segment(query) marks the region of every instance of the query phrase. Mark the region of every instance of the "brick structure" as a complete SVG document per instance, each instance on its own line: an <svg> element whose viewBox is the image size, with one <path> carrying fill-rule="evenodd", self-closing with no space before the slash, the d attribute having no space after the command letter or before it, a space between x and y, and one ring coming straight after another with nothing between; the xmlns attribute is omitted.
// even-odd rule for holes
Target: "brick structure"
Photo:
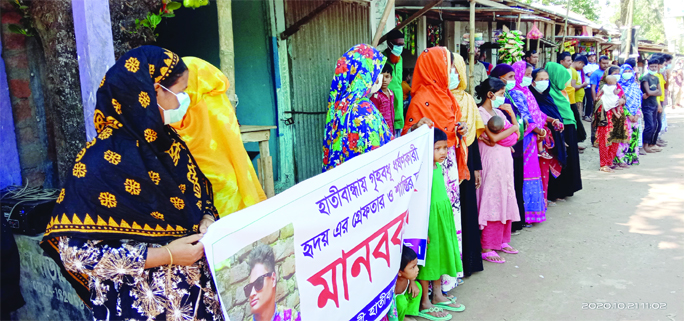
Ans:
<svg viewBox="0 0 684 321"><path fill-rule="evenodd" d="M31 186L38 186L53 187L56 183L53 179L53 161L49 152L49 142L46 117L42 99L42 93L33 93L32 87L37 84L38 89L41 79L35 70L39 62L30 62L30 55L31 42L35 44L36 40L26 36L9 32L8 24L20 24L21 15L11 4L8 0L0 0L0 7L2 28L1 29L3 48L2 55L4 59L9 87L21 171L24 185L27 181Z"/></svg>

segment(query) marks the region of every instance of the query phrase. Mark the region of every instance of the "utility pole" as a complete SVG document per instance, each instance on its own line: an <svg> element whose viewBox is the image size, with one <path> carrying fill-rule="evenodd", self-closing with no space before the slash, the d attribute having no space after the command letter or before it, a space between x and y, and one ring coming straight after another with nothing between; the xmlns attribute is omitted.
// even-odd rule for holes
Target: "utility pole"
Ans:
<svg viewBox="0 0 684 321"><path fill-rule="evenodd" d="M634 0L628 0L627 9L627 14L625 18L625 21L623 21L623 25L627 26L627 34L626 53L625 60L629 59L630 53L631 55L632 32L633 11L634 7Z"/></svg>

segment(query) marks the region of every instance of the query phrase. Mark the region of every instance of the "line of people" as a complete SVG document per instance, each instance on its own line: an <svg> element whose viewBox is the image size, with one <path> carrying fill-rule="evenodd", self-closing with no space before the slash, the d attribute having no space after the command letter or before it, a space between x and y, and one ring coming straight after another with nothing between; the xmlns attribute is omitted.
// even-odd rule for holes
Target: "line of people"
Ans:
<svg viewBox="0 0 684 321"><path fill-rule="evenodd" d="M547 200L563 201L582 188L579 159L578 136L582 125L576 105L571 105L566 88L571 82L571 75L563 65L553 62L538 70L523 60L512 65L498 64L475 89L478 101L466 91L468 81L464 59L442 47L429 48L419 54L412 76L410 99L403 124L397 124L395 115L386 115L384 111L400 110L387 105L394 100L389 85L395 76L386 63L387 58L370 45L361 44L353 47L338 60L331 88L323 150L323 168L329 170L360 154L371 151L399 135L407 133L427 123L435 129L435 166L428 233L429 243L424 266L417 268L415 255L410 248L405 248L395 290L396 304L388 316L389 320L402 320L404 315L417 315L432 320L448 320L452 316L444 311L460 312L466 308L445 293L463 282L461 278L483 270L483 261L502 264L506 260L498 253L515 254L519 252L510 244L512 233L546 220ZM396 48L391 38L387 47Z"/></svg>

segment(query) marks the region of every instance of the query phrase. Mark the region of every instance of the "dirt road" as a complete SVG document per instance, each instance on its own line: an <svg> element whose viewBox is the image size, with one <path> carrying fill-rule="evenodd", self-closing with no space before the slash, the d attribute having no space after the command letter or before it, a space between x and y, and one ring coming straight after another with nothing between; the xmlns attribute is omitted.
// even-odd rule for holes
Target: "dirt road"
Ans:
<svg viewBox="0 0 684 321"><path fill-rule="evenodd" d="M589 148L580 156L584 189L564 203L550 209L547 214L548 220L513 237L511 244L522 253L515 255L501 254L507 261L504 265L485 262L485 270L465 279L465 284L452 291L467 308L466 312L455 314L453 320L684 320L684 110L673 110L667 107L669 130L665 137L669 144L663 152L641 157L641 165L612 174L599 172L598 149Z"/></svg>

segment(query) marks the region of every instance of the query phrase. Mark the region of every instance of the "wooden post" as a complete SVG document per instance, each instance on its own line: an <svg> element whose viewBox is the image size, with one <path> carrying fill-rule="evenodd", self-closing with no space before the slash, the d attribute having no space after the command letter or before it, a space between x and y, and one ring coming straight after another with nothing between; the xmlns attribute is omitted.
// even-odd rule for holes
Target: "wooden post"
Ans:
<svg viewBox="0 0 684 321"><path fill-rule="evenodd" d="M564 29L564 33L559 51L563 49L564 47L565 40L568 32L568 20L570 8L570 0L567 0L567 2L566 7L567 5L566 11L566 15Z"/></svg>
<svg viewBox="0 0 684 321"><path fill-rule="evenodd" d="M237 98L235 94L235 60L234 43L232 21L232 0L217 0L217 6L219 26L219 47L220 69L228 79L229 83L229 87L227 93L228 97L234 108L237 107Z"/></svg>
<svg viewBox="0 0 684 321"><path fill-rule="evenodd" d="M427 5L417 12L412 15L408 18L404 20L398 25L393 29L400 30L410 23L417 19L421 17L432 8L437 5L441 4L443 0L435 0ZM381 43L386 40L387 34L384 34L380 39L378 43Z"/></svg>
<svg viewBox="0 0 684 321"><path fill-rule="evenodd" d="M417 55L420 55L426 48L427 50L427 20L425 16L421 16L418 21L418 24L416 34L416 41Z"/></svg>
<svg viewBox="0 0 684 321"><path fill-rule="evenodd" d="M634 1L632 0L628 0L628 5L626 21L622 23L627 24L627 34L626 53L625 60L629 59L629 57L631 53L632 31L632 27L633 11Z"/></svg>
<svg viewBox="0 0 684 321"><path fill-rule="evenodd" d="M475 54L475 7L476 3L475 0L470 0L470 16L469 21L470 25L469 36L469 68L470 72L469 87L470 94L473 95L474 93L475 81L474 83L475 78L474 74Z"/></svg>
<svg viewBox="0 0 684 321"><path fill-rule="evenodd" d="M383 34L383 31L385 27L385 25L392 8L394 5L395 0L388 0L380 22L378 26L377 27L376 32L373 39L372 46L376 48L378 44L380 39Z"/></svg>

